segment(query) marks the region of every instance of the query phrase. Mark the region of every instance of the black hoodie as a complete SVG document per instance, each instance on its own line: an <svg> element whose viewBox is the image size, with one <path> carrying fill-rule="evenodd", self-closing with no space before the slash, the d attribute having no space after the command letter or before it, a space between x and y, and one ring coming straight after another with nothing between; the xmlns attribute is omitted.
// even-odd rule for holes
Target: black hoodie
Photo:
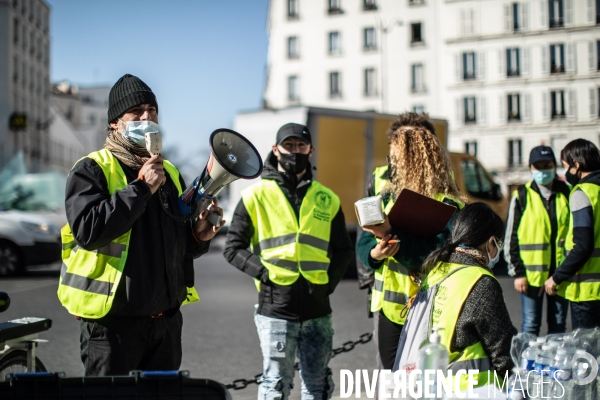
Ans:
<svg viewBox="0 0 600 400"><path fill-rule="evenodd" d="M301 274L296 282L288 286L278 285L269 280L268 271L262 264L258 256L249 251L250 243L255 229L242 200L240 200L234 213L227 237L224 253L224 257L234 266L254 278L260 279L262 283L259 295L258 313L265 316L295 321L304 321L328 315L331 311L328 297L334 290L344 274L353 252L353 247L346 229L344 216L341 207L332 222L328 253L330 263L328 271L329 282L326 286L309 283ZM312 174L310 164L299 183L295 174L284 173L277 170L277 158L271 152L266 159L261 178L275 181L282 190L295 212L297 218L299 218L299 210L305 195L312 182Z"/></svg>

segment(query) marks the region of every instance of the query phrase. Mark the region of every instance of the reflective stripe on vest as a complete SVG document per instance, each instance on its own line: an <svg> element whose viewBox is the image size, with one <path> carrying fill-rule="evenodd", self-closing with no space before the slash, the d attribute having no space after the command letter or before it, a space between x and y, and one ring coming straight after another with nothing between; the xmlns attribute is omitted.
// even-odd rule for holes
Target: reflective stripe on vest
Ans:
<svg viewBox="0 0 600 400"><path fill-rule="evenodd" d="M116 238L109 243L95 250L86 250L78 247L68 223L61 230L63 264L61 270L58 294L59 299L65 308L73 315L89 318L99 318L104 316L110 311L114 298L127 258L131 230ZM108 184L108 191L110 195L127 186L127 179L118 161L110 151L104 149L86 156L92 159L101 167ZM165 160L164 167L177 188L179 195L182 191L179 179L179 172L171 163ZM195 292L194 288L188 288L188 298L190 292Z"/></svg>
<svg viewBox="0 0 600 400"><path fill-rule="evenodd" d="M329 280L327 272L330 261L328 255L329 241L331 233L331 223L340 208L340 200L332 191L314 180L311 184L302 202L298 218L278 184L272 180L264 180L242 191L242 200L254 227L254 232L251 242L252 252L259 256L263 265L269 270L269 280L280 285L292 285L301 275L313 284L327 284Z"/></svg>
<svg viewBox="0 0 600 400"><path fill-rule="evenodd" d="M600 186L592 183L582 183L575 186L572 190L571 195L579 188L589 197L592 206L594 225L594 249L590 258L576 274L560 284L557 289L559 295L571 301L579 302L586 301L600 300ZM565 245L566 254L574 248L573 235L573 217L571 213L568 234L566 238Z"/></svg>
<svg viewBox="0 0 600 400"><path fill-rule="evenodd" d="M537 287L543 286L548 277L551 260L551 221L541 196L531 186L531 181L525 185L527 196L525 209L522 214L517 233L521 259L525 267L527 280L530 285ZM558 191L555 195L555 204L557 228L555 247L555 258L558 265L562 257L563 249L563 244L568 232L568 220L569 216L568 199ZM518 199L518 190L513 193Z"/></svg>
<svg viewBox="0 0 600 400"><path fill-rule="evenodd" d="M463 306L473 287L485 275L493 277L492 273L482 268L474 266L466 266L449 263L441 263L428 275L423 287L429 287L441 282L435 294L432 315L431 327L443 328L440 332L441 342L449 351L449 369L455 372L461 369L478 369L479 373L474 376L477 381L477 387L487 385L489 377L487 372L492 366L488 356L483 348L481 340L459 352L450 352L452 340L456 333L456 324ZM468 375L461 375L459 383L461 392L468 389ZM442 282L443 278L452 271L456 271ZM491 385L494 382L490 380Z"/></svg>

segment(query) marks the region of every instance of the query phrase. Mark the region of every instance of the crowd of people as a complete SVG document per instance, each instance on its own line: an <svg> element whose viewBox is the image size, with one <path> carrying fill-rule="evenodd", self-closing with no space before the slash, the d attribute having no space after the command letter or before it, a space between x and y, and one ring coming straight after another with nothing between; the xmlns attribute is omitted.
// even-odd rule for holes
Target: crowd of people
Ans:
<svg viewBox="0 0 600 400"><path fill-rule="evenodd" d="M492 271L503 250L517 292L522 293L523 331L539 334L544 295L547 300L549 333L565 332L567 311L570 304L573 329L600 326L600 218L595 217L600 210L600 152L595 145L584 139L573 140L561 152L560 159L566 171L566 183L557 177L555 155L550 147L538 146L530 152L532 180L513 193L506 230L501 218L486 203L469 203L457 188L447 154L426 114L402 113L388 130L389 164L376 168L368 185L366 196L381 195L387 214L404 188L456 207L457 211L440 234L429 238L417 237L391 225L387 215L383 224L366 226L354 247L348 234L339 196L313 178L311 160L315 148L308 127L290 122L278 130L259 182L244 190L230 225L223 253L229 263L254 278L258 292L255 322L263 357L263 370L258 399L287 399L292 389L295 357L299 357L302 399L331 398L334 386L329 366L333 333L329 296L334 292L356 250L360 285L370 290L379 369L400 369L409 324L414 324L413 299L422 291L437 288L429 300L434 324L445 328L442 343L447 347L452 364L476 366L480 373L480 383L485 383L484 372L493 370L502 375L514 367L510 355L511 338L517 332L510 321L502 290ZM197 300L194 284L193 260L208 251L210 241L220 228L207 221L208 213L224 214L215 199L207 211L190 220L171 218L185 184L174 164L148 152L143 141L145 129L158 129L158 101L149 86L133 75L124 75L110 90L108 115L109 125L105 147L79 160L69 174L66 190L67 225L62 229L63 263L58 292L60 301L81 323L81 356L87 376L122 375L134 369L178 369L181 362L181 305Z"/></svg>

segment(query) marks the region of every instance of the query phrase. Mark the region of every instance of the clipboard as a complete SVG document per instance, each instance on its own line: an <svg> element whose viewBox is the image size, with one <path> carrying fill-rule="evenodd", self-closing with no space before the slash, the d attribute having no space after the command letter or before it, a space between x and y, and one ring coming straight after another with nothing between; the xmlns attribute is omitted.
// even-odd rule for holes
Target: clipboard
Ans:
<svg viewBox="0 0 600 400"><path fill-rule="evenodd" d="M419 237L430 238L435 236L442 232L456 211L457 207L430 198L408 189L403 189L388 215L390 224L406 233Z"/></svg>

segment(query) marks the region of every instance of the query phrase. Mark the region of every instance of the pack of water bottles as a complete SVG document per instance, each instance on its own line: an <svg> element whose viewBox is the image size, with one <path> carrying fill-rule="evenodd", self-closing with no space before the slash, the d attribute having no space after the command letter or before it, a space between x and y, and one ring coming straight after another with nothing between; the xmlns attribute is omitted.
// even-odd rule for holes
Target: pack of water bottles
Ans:
<svg viewBox="0 0 600 400"><path fill-rule="evenodd" d="M598 366L600 362L600 329L586 329L564 334L554 334L543 337L539 337L526 333L520 333L512 339L511 355L516 366L507 384L507 399L551 399L574 400L595 400L600 398L600 379L598 375Z"/></svg>

